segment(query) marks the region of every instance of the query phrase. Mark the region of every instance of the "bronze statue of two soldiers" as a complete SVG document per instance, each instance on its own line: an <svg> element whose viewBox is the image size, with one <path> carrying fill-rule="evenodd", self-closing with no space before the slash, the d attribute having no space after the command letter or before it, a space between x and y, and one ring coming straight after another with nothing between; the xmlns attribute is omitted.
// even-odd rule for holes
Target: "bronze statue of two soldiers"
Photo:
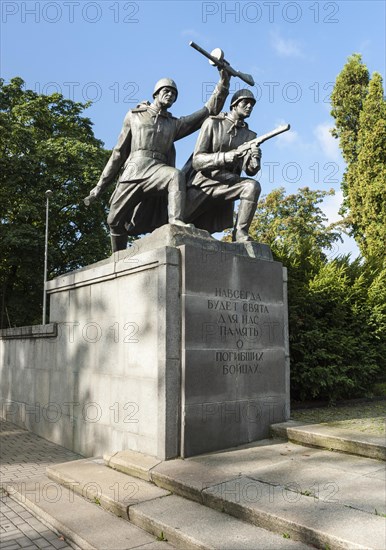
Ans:
<svg viewBox="0 0 386 550"><path fill-rule="evenodd" d="M230 113L221 112L229 92L230 75L236 75L253 82L252 76L237 72L225 61L215 63L220 71L220 80L205 106L187 117L175 118L168 110L177 99L178 90L174 81L165 77L156 83L153 93L153 102L143 102L127 113L118 141L98 182L84 202L89 205L120 174L117 185L110 201L110 211L107 219L110 229L113 252L126 248L128 236L135 236L150 232L167 223L185 226L189 224L212 233L233 227L233 209L235 200L241 199L233 233L233 241L244 241L251 240L248 233L255 211L260 192L260 183L252 178L260 169L261 150L258 145L272 135L262 136L262 140L249 130L245 119L250 116L256 101L252 93L246 89L240 90L232 96ZM202 128L192 158L182 170L175 168L175 153L174 142ZM211 55L199 49L205 55L211 59ZM240 176L243 170L248 177Z"/></svg>

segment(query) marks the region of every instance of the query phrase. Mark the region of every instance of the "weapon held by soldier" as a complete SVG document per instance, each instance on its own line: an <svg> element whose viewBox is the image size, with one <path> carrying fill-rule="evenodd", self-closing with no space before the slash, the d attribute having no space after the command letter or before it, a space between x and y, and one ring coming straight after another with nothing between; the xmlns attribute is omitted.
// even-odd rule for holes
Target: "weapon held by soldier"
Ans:
<svg viewBox="0 0 386 550"><path fill-rule="evenodd" d="M287 125L282 125L269 132L249 141L247 141L238 147L235 151L236 155L240 157L244 156L247 152L254 148L259 146L266 141L280 134L289 130L290 128L290 124L285 124Z"/></svg>
<svg viewBox="0 0 386 550"><path fill-rule="evenodd" d="M213 65L217 66L219 69L223 69L227 71L231 76L238 77L249 85L254 86L255 82L251 74L244 73L233 68L228 61L224 59L224 52L219 48L214 49L211 53L208 52L192 41L188 44L192 47L197 51L209 59L209 62Z"/></svg>

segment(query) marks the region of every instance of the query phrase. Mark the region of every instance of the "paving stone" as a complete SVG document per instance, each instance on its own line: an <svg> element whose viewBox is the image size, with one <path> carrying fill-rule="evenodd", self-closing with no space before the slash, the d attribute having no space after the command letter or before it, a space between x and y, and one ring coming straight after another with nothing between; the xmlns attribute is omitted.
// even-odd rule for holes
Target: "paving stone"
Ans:
<svg viewBox="0 0 386 550"><path fill-rule="evenodd" d="M41 548L45 546L47 546L48 542L46 538L41 537L39 538L34 540L34 544L39 548Z"/></svg>
<svg viewBox="0 0 386 550"><path fill-rule="evenodd" d="M54 548L61 548L70 539L83 550L87 550L96 548L100 550L127 550L154 543L154 537L130 523L107 512L100 507L75 494L71 494L71 500L68 499L68 494L59 492L60 498L55 502L46 499L47 495L43 488L48 483L53 483L47 477L43 476L27 483L23 489L25 494L20 493L13 495L18 498L25 498L31 511L38 511L43 520L47 521L59 532L65 537L66 541L59 541L57 535L54 539L52 534L45 536ZM163 548L170 548L169 544L165 543ZM156 487L152 486L157 492L161 491ZM111 471L115 474L119 473Z"/></svg>
<svg viewBox="0 0 386 550"><path fill-rule="evenodd" d="M378 514L384 513L385 465L382 461L307 447L282 440L269 440L219 453L214 453L185 460L173 460L158 464L151 460L138 462L142 457L125 456L128 462L137 462L138 474L152 480L167 491L160 493L143 493L140 499L130 492L128 503L122 497L115 503L114 494L108 496L107 503L130 515L138 524L159 536L161 528L183 550L190 544L192 548L245 548L234 544L233 534L240 531L228 528L233 520L254 529L263 527L276 533L277 541L289 544L297 540L323 549L328 546L335 549L386 549L385 519ZM47 463L52 471L62 470L67 472L62 481L68 484L78 480L70 473L75 464L88 463L88 473L80 481L84 484L94 480L97 469L106 486L114 486L118 475L122 475L117 487L124 481L137 487L142 483L148 492L149 483L130 477L105 467L101 460L88 459L72 464L59 464L79 458L74 452L68 454L32 434L27 438L18 430L22 445L17 446L13 440L12 429L8 426L10 435L6 448L9 458L24 456L17 473L15 468L1 466L0 471L11 487L16 474L20 476L13 487L28 504L29 511L10 497L3 495L0 499L0 512L13 515L3 525L13 524L16 530L15 538L2 541L10 546L24 540L25 548L70 548L68 540L59 540L59 536L34 517L39 505L39 516L50 517L56 505L56 523L49 523L58 531L65 534L74 532L72 526L81 534L83 529L96 530L101 536L97 546L97 539L89 540L78 534L78 546L84 550L93 546L105 550L121 550L131 547L125 538L115 539L122 525L137 528L73 494L80 507L87 506L87 512L63 512L65 497L68 506L69 491L63 487L60 491L62 502L57 505L51 502L34 503L31 491L35 491L41 501L49 486L54 489L57 485L42 474ZM195 502L188 503L203 509L202 520L190 521L194 515L184 511L187 501L174 495L168 495L170 490L206 505L206 508ZM171 548L169 543L155 540L153 536L138 530L149 539L140 539L140 550ZM210 513L219 514L219 510L224 510L219 520L209 522ZM222 526L222 537L212 537L216 526ZM314 479L320 491L309 494ZM39 538L24 537L22 530L27 534L37 533ZM112 529L112 537L108 541L107 530ZM288 540L282 538L283 533L292 537ZM88 496L94 496L89 487ZM96 513L99 519L91 521ZM105 470L111 470L113 478ZM156 491L163 490L150 485ZM87 533L91 538L95 533Z"/></svg>
<svg viewBox="0 0 386 550"><path fill-rule="evenodd" d="M9 465L0 464L0 474L3 485L8 483L9 489L35 491L53 482L46 477L42 478L48 465L82 458L76 454L17 427L10 423L0 420L2 457ZM8 544L10 550L24 548L33 548L66 550L71 548L69 541L59 540L59 535L50 529L22 505L6 494L0 495L0 511L9 514L8 520L13 524L14 532L7 538L2 537L1 549ZM135 546L139 546L143 549L163 550L171 547L167 543L155 541L154 537L96 507L86 502L92 512L99 514L94 523L87 517L78 519L79 528L80 532L85 524L91 532L96 532L92 547L102 550L118 550L132 548L132 539ZM84 550L92 546L83 545L83 538L79 547ZM72 510L73 516L77 516L77 511ZM33 536L33 541L28 537L24 533ZM102 527L105 523L106 537ZM46 518L51 517L46 510ZM47 503L48 509L53 504ZM81 504L84 500L78 497ZM116 521L122 522L117 526ZM101 542L99 546L98 535ZM123 534L118 534L121 529ZM155 491L161 491L155 487Z"/></svg>

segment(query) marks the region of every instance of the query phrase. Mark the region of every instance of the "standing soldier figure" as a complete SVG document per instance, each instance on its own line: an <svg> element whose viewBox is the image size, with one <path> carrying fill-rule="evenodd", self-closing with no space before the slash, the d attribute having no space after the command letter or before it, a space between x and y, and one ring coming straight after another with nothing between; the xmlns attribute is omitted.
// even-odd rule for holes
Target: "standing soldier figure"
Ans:
<svg viewBox="0 0 386 550"><path fill-rule="evenodd" d="M110 229L113 252L127 248L127 235L138 235L149 232L166 223L184 225L184 214L186 185L184 173L175 168L175 153L174 142L193 133L200 128L205 119L220 112L229 92L229 74L222 69L219 83L204 107L188 116L175 118L167 110L176 101L178 94L177 86L173 80L166 78L159 80L155 86L153 94L153 103L143 102L136 108L128 112L116 145L98 183L91 191L84 203L89 204L115 179L122 168L124 168L110 202L110 210L107 221Z"/></svg>
<svg viewBox="0 0 386 550"><path fill-rule="evenodd" d="M241 89L233 95L231 102L231 112L212 116L204 123L200 132L192 160L193 168L197 172L188 184L187 195L186 221L191 222L198 228L207 230L213 233L233 226L233 218L234 200L241 199L232 237L232 241L245 241L252 240L248 233L256 208L261 189L259 182L251 178L260 170L261 149L253 144L246 154L236 150L239 146L256 138L256 133L248 129L245 119L249 117L256 102L252 92L247 89ZM240 177L243 170L249 177Z"/></svg>

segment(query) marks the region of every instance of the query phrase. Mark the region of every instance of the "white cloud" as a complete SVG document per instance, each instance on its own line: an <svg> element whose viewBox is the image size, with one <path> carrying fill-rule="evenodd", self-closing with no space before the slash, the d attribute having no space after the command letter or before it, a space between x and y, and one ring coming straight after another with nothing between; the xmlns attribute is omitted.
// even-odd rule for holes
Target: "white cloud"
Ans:
<svg viewBox="0 0 386 550"><path fill-rule="evenodd" d="M341 161L341 156L339 148L338 141L331 135L330 130L330 124L325 122L318 125L314 130L314 135L316 136L318 143L326 157L332 160L337 161Z"/></svg>
<svg viewBox="0 0 386 550"><path fill-rule="evenodd" d="M278 148L282 149L286 147L291 146L296 143L299 143L300 139L298 132L291 129L279 135L275 138L275 144ZM279 126L287 124L283 119L275 120L275 128Z"/></svg>
<svg viewBox="0 0 386 550"><path fill-rule="evenodd" d="M330 260L337 256L350 253L352 258L356 258L359 254L359 249L354 239L342 233L343 242L339 241L333 243L331 250L326 250L325 252ZM333 196L329 196L324 199L321 209L328 218L328 223L334 223L342 220L342 219L338 212L343 201L343 195L341 190L337 190Z"/></svg>
<svg viewBox="0 0 386 550"><path fill-rule="evenodd" d="M289 130L281 134L276 137L276 143L279 148L281 148L292 145L299 141L299 136L297 132L293 130Z"/></svg>
<svg viewBox="0 0 386 550"><path fill-rule="evenodd" d="M270 33L271 37L271 44L278 55L282 57L303 57L303 54L299 45L295 40L291 39L286 39L279 35L279 31L273 31Z"/></svg>
<svg viewBox="0 0 386 550"><path fill-rule="evenodd" d="M323 201L323 205L322 209L328 219L328 223L333 223L341 220L342 219L338 212L340 208L343 201L343 195L341 190L335 190L335 195L325 197Z"/></svg>

